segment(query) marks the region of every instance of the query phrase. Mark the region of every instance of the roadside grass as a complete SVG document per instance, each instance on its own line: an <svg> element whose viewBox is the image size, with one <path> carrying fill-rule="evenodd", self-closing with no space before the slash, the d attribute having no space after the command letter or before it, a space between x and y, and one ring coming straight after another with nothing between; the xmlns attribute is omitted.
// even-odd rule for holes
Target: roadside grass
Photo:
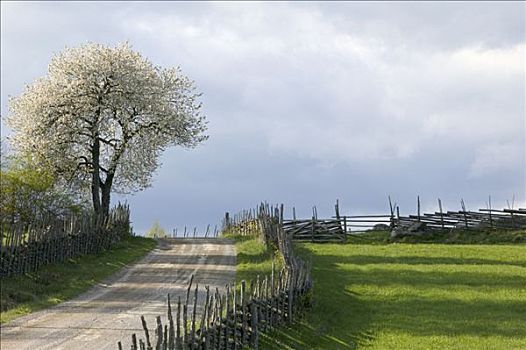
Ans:
<svg viewBox="0 0 526 350"><path fill-rule="evenodd" d="M318 244L306 243L296 245L297 252L313 260L314 293L312 309L303 320L289 328L275 330L261 337L261 349L427 349L526 349L526 245L440 244L382 244L381 238L377 237L369 242L359 241L346 244Z"/></svg>
<svg viewBox="0 0 526 350"><path fill-rule="evenodd" d="M275 252L275 250L266 247L266 245L254 236L245 236L230 234L226 234L224 238L231 238L235 240L236 254L236 282L238 283L245 280L248 284L250 280L255 280L259 274L260 278L271 275L272 269L272 261L274 258L275 271L279 271L283 266L283 262L281 256Z"/></svg>
<svg viewBox="0 0 526 350"><path fill-rule="evenodd" d="M6 323L13 319L60 303L80 294L127 265L136 261L145 255L157 245L154 239L139 237L130 237L118 243L113 249L96 254L92 254L79 257L62 264L52 264L44 266L35 272L20 276L11 277L2 279L1 284L0 303L1 307L0 318L0 323Z"/></svg>

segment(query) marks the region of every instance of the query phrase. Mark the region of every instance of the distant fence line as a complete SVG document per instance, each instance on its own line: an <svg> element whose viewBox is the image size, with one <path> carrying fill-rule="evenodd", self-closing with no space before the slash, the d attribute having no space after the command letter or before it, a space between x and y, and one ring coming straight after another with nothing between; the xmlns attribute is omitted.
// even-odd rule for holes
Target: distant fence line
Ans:
<svg viewBox="0 0 526 350"><path fill-rule="evenodd" d="M156 328L151 332L146 323L145 318L141 317L144 333L141 339L134 333L131 338L131 350L137 350L226 349L241 349L245 347L258 348L259 333L284 324L289 324L305 311L306 295L312 287L311 266L294 254L290 238L283 229L283 206L280 211L272 209L266 204L261 204L251 215L239 214L237 218L243 217L245 221L238 221L234 227L231 222L222 228L223 232L238 233L243 229L243 234L257 235L267 244L277 248L283 257L285 267L277 273L274 262L271 275L263 278L258 277L247 284L244 280L238 285L230 285L226 287L226 294L220 295L218 288L214 291L206 287L206 299L198 300L198 286L192 287L193 275L189 285L184 303L179 296L175 310L168 295L167 321L164 326L160 316L157 317ZM202 306L201 316L196 313L198 305ZM122 342L118 342L118 349L123 350Z"/></svg>
<svg viewBox="0 0 526 350"><path fill-rule="evenodd" d="M417 196L417 213L404 216L400 215L400 208L389 198L389 213L366 215L341 215L338 199L335 205L335 214L329 218L318 218L317 207L313 206L311 218L302 219L296 217L296 209L292 207L292 219L282 219L284 231L295 241L318 242L345 242L348 235L362 233L372 229L381 230L418 230L435 231L457 229L519 229L526 228L526 208L513 209L512 207L504 209L492 209L490 196L488 208L482 208L477 211L467 210L464 201L460 200L461 210L457 211L443 211L442 201L438 198L438 211L431 213L421 213L420 197ZM223 227L234 227L239 234L249 234L254 229L250 226L258 214L253 210L246 210L232 216L227 212L222 222ZM275 210L277 207L270 207Z"/></svg>
<svg viewBox="0 0 526 350"><path fill-rule="evenodd" d="M511 208L499 209L492 209L490 196L488 208L481 208L476 211L467 210L464 200L460 201L461 210L455 211L444 211L441 200L437 199L438 211L431 213L422 213L420 199L418 195L416 213L405 216L400 215L400 208L389 199L389 207L390 211L388 214L372 215L342 216L345 232L352 231L350 233L363 232L364 228L371 229L394 229L401 230L408 229L412 227L435 231L457 229L520 229L526 227L526 208L515 209ZM354 228L358 228L358 230L351 230ZM334 217L338 218L338 214Z"/></svg>
<svg viewBox="0 0 526 350"><path fill-rule="evenodd" d="M178 231L178 228L174 228L171 233L172 234L167 237L176 238L190 238L190 237L194 238L199 237L196 226L193 227L193 230L187 229L187 225L182 230ZM216 224L213 231L211 230L211 226L212 225L208 224L205 231L204 236L205 238L212 237L218 237L219 233L219 231L217 226Z"/></svg>
<svg viewBox="0 0 526 350"><path fill-rule="evenodd" d="M130 234L130 214L128 205L119 204L111 210L105 222L101 223L93 214L87 213L72 215L66 218L47 217L29 226L24 226L20 224L5 225L0 227L0 276L4 277L23 274L34 271L44 265L52 263L63 262L70 258L85 254L96 253L109 248L123 237Z"/></svg>

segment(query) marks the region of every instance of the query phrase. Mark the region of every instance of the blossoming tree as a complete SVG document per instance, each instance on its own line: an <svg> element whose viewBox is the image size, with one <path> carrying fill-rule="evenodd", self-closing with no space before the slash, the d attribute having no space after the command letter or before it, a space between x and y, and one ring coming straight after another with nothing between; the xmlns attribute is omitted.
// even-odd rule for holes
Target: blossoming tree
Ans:
<svg viewBox="0 0 526 350"><path fill-rule="evenodd" d="M20 152L31 155L34 160L54 169L58 176L80 183L90 189L95 213L107 217L112 192L128 193L146 188L151 184L152 175L159 165L159 156L167 147L178 145L191 148L206 140L206 120L200 113L199 94L195 92L194 82L182 74L179 68L163 68L156 66L125 44L109 47L91 43L79 47L66 49L52 58L47 75L30 84L21 95L10 99L8 123L14 131L11 141L14 148Z"/></svg>

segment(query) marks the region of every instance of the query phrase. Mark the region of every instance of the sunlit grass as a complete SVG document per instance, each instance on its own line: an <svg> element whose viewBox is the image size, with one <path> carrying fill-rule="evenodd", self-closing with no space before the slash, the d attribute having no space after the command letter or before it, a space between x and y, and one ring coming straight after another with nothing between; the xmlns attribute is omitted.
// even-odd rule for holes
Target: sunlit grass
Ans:
<svg viewBox="0 0 526 350"><path fill-rule="evenodd" d="M274 261L276 273L283 267L283 262L281 256L273 249L269 248L268 249L264 243L254 236L227 235L226 237L235 239L236 243L236 282L255 280L259 274L261 279L272 274L272 262Z"/></svg>
<svg viewBox="0 0 526 350"><path fill-rule="evenodd" d="M314 303L311 311L305 319L291 328L280 329L262 337L261 349L467 349L526 349L526 245L494 245L402 244L379 245L365 244L307 244L297 245L299 253L313 258Z"/></svg>

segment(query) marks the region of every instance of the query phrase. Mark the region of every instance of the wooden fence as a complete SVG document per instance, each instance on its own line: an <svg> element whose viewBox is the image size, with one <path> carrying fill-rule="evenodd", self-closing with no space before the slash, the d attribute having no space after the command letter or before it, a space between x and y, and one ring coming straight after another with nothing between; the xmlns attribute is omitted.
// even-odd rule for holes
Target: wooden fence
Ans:
<svg viewBox="0 0 526 350"><path fill-rule="evenodd" d="M297 241L320 242L343 242L347 239L340 219L316 219L313 217L312 219L300 220L284 220L284 230L288 233L292 235L293 240Z"/></svg>
<svg viewBox="0 0 526 350"><path fill-rule="evenodd" d="M258 209L254 209L244 210L232 215L227 211L221 223L221 232L226 233L232 233L240 235L257 235L261 233L260 229L258 217L258 212L263 205L265 213L262 214L270 216L267 212L272 214L275 219L276 207L270 206L267 204L262 204Z"/></svg>
<svg viewBox="0 0 526 350"><path fill-rule="evenodd" d="M289 234L293 240L313 242L345 242L347 235L362 233L371 230L396 230L400 232L413 230L422 231L460 229L519 229L526 228L526 208L513 209L512 207L505 209L491 209L491 198L489 198L488 207L473 211L467 210L464 201L460 200L461 210L457 211L443 211L442 202L438 198L438 211L433 213L421 213L420 197L418 195L416 213L405 216L400 215L400 208L389 199L389 213L368 215L340 215L339 201L337 200L335 206L335 215L329 218L318 218L317 207L313 207L312 217L308 219L298 219L294 207L292 211L292 219L282 219L284 231ZM251 234L257 223L254 219L257 215L256 211L248 210L231 216L227 213L222 225L240 234ZM277 210L277 207L271 207L271 211Z"/></svg>
<svg viewBox="0 0 526 350"><path fill-rule="evenodd" d="M526 227L526 209L511 210L507 209L497 210L479 209L479 211L469 211L465 210L429 213L425 213L419 216L418 215L400 216L396 218L397 227L408 227L416 222L424 223L428 229L456 229L460 228L464 229L479 228L506 229L520 229Z"/></svg>
<svg viewBox="0 0 526 350"><path fill-rule="evenodd" d="M312 219L297 219L295 215L295 210L293 207L293 219L283 219L283 207L275 206L271 206L265 203L265 210L269 213L273 213L274 217L278 217L284 232L293 240L298 241L306 241L319 242L323 241L340 242L345 241L346 237L343 228L340 218L332 219L318 219L315 207L314 206ZM258 227L259 221L257 220L258 210L246 210L231 216L227 211L222 223L224 232L230 232L242 235L250 235L261 228Z"/></svg>
<svg viewBox="0 0 526 350"><path fill-rule="evenodd" d="M179 232L178 228L174 228L172 231L171 235L168 237L175 238L191 238L202 237L204 236L205 238L212 237L218 237L219 233L219 231L217 225L215 225L214 230L211 230L211 225L209 224L204 231L204 235L202 236L199 235L198 230L196 226L193 227L193 230L188 229L188 231L186 226L181 230Z"/></svg>
<svg viewBox="0 0 526 350"><path fill-rule="evenodd" d="M417 197L417 210L416 214L401 217L398 206L390 205L390 216L391 228L399 230L404 230L421 227L426 230L474 229L519 229L526 228L526 208L513 209L512 207L503 209L493 209L491 206L491 196L489 199L489 204L487 208L481 208L476 211L467 210L464 200L460 200L461 210L457 211L444 211L440 199L437 200L438 204L438 211L431 213L421 213L420 197Z"/></svg>
<svg viewBox="0 0 526 350"><path fill-rule="evenodd" d="M284 324L289 324L304 312L308 293L312 286L310 266L294 254L290 237L283 229L283 207L279 210L271 209L267 204L262 204L253 216L243 216L246 220L227 221L223 228L227 232L238 232L242 234L257 234L264 242L277 248L284 258L284 268L277 273L273 265L271 275L248 282L242 281L238 286L232 285L226 286L226 294L221 295L219 290L212 291L206 286L206 297L202 300L198 300L199 286L192 287L193 276L189 284L184 302L178 297L176 308L172 305L169 295L168 300L167 320L164 325L159 315L157 318L157 325L153 332L149 329L143 316L141 319L144 331L144 338L138 338L134 333L131 338L131 350L162 350L201 349L211 350L218 349L240 349L248 347L258 349L259 333ZM118 341L118 348L123 349L122 343ZM197 313L198 307L202 312ZM237 218L243 217L240 213Z"/></svg>
<svg viewBox="0 0 526 350"><path fill-rule="evenodd" d="M111 210L108 219L103 223L99 223L93 215L84 213L85 214L73 215L64 219L53 217L46 218L41 221L30 226L24 226L17 224L1 227L0 248L0 276L4 277L27 273L35 270L42 266L50 263L63 262L70 258L80 255L99 252L110 247L117 241L130 233L129 206L120 204Z"/></svg>

